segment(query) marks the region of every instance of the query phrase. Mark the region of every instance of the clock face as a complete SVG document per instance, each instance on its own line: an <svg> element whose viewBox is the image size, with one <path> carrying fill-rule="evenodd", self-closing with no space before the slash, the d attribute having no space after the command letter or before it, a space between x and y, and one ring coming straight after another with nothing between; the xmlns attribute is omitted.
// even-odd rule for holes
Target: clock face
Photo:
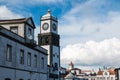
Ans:
<svg viewBox="0 0 120 80"><path fill-rule="evenodd" d="M53 24L52 27L55 32L57 28L56 24Z"/></svg>
<svg viewBox="0 0 120 80"><path fill-rule="evenodd" d="M42 26L43 30L47 30L49 28L49 24L48 23L44 23Z"/></svg>

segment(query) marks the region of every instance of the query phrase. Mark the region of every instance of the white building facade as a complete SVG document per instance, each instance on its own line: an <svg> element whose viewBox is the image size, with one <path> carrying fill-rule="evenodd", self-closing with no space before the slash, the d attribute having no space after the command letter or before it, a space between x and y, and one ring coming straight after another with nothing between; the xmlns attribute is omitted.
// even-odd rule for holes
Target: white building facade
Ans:
<svg viewBox="0 0 120 80"><path fill-rule="evenodd" d="M34 32L35 26L31 17L29 18L16 19L6 20L0 20L0 80L48 80L47 63L47 50L42 48L43 47L39 47L34 40Z"/></svg>

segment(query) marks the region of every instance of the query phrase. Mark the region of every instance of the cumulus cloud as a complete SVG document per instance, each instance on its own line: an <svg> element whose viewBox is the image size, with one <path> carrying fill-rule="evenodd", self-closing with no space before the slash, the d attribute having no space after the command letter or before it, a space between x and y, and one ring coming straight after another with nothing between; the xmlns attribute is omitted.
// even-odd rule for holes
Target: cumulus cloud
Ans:
<svg viewBox="0 0 120 80"><path fill-rule="evenodd" d="M73 44L80 42L85 42L91 40L100 41L106 39L110 39L114 37L119 38L120 38L120 32L119 34L120 26L120 22L119 24L120 18L120 11L118 10L115 11L107 8L111 6L106 1L89 0L84 3L80 5L74 5L72 9L65 14L59 21L60 21L59 26L61 37L61 41L62 45Z"/></svg>
<svg viewBox="0 0 120 80"><path fill-rule="evenodd" d="M8 7L4 6L0 6L0 19L12 19L24 17L22 15L12 12Z"/></svg>
<svg viewBox="0 0 120 80"><path fill-rule="evenodd" d="M119 60L120 62L120 39L114 38L110 39L107 39L99 42L93 41L89 41L85 43L80 43L71 45L67 45L66 47L62 49L61 54L61 60L62 64L67 64L71 61L72 61L76 64L74 65L80 65L84 66L82 65L93 66L116 66L120 65Z"/></svg>

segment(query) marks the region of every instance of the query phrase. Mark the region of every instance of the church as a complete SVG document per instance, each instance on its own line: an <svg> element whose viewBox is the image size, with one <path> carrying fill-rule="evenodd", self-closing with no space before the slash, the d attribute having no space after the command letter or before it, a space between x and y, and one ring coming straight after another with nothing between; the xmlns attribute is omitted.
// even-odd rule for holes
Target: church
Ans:
<svg viewBox="0 0 120 80"><path fill-rule="evenodd" d="M0 80L59 80L60 75L59 71L60 63L60 41L59 43L60 37L58 33L58 19L52 15L50 10L48 10L47 14L43 15L40 20L41 25L40 26L40 32L38 35L38 45L36 42L34 38L35 28L36 28L34 23L32 17L26 18L14 19L0 20Z"/></svg>

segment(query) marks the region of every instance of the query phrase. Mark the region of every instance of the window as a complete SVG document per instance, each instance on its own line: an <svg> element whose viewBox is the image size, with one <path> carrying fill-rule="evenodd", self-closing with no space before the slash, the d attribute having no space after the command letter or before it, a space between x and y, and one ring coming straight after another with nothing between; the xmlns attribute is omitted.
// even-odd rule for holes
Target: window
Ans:
<svg viewBox="0 0 120 80"><path fill-rule="evenodd" d="M37 67L37 55L34 55L34 67Z"/></svg>
<svg viewBox="0 0 120 80"><path fill-rule="evenodd" d="M31 53L28 53L27 63L29 67L30 65L31 67Z"/></svg>
<svg viewBox="0 0 120 80"><path fill-rule="evenodd" d="M54 65L54 70L58 70L58 64L56 62Z"/></svg>
<svg viewBox="0 0 120 80"><path fill-rule="evenodd" d="M41 61L41 68L44 68L44 58L42 56Z"/></svg>
<svg viewBox="0 0 120 80"><path fill-rule="evenodd" d="M11 28L10 26L10 31L14 32L14 33L18 34L18 26L12 26Z"/></svg>
<svg viewBox="0 0 120 80"><path fill-rule="evenodd" d="M24 50L20 50L20 64L24 64Z"/></svg>
<svg viewBox="0 0 120 80"><path fill-rule="evenodd" d="M32 31L31 28L28 28L28 34L31 35L32 35Z"/></svg>
<svg viewBox="0 0 120 80"><path fill-rule="evenodd" d="M108 75L106 71L105 74L106 75Z"/></svg>
<svg viewBox="0 0 120 80"><path fill-rule="evenodd" d="M7 45L6 56L6 61L12 61L12 46L11 45Z"/></svg>
<svg viewBox="0 0 120 80"><path fill-rule="evenodd" d="M53 54L53 57L55 57L55 54Z"/></svg>
<svg viewBox="0 0 120 80"><path fill-rule="evenodd" d="M42 45L46 45L50 43L49 36L44 36L42 37L41 38L41 43Z"/></svg>

